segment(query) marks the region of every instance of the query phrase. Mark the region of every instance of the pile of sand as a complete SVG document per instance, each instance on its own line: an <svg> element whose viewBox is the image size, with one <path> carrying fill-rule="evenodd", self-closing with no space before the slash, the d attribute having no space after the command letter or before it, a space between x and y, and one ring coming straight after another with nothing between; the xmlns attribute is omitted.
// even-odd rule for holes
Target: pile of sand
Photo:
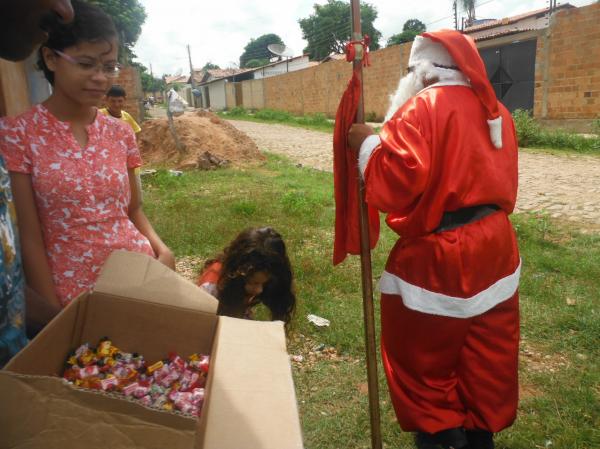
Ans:
<svg viewBox="0 0 600 449"><path fill-rule="evenodd" d="M247 135L212 113L203 111L198 111L184 114L174 118L175 128L182 146L182 151L178 150L166 118L144 121L141 133L137 136L142 158L145 164L166 166L182 169L212 169L224 166L245 166L264 161L265 158L256 145Z"/></svg>

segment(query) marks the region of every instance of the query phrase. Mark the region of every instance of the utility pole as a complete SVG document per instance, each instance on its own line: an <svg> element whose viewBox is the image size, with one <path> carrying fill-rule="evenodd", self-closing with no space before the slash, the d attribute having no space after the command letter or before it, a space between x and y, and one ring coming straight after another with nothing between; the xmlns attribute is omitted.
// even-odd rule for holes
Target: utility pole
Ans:
<svg viewBox="0 0 600 449"><path fill-rule="evenodd" d="M150 73L152 81L152 96L153 100L151 104L154 106L154 101L156 101L156 100L155 79L153 74L153 70L152 63L150 63Z"/></svg>
<svg viewBox="0 0 600 449"><path fill-rule="evenodd" d="M454 24L455 30L458 30L458 26L457 7L457 0L454 0L453 2L454 20Z"/></svg>
<svg viewBox="0 0 600 449"><path fill-rule="evenodd" d="M192 103L195 108L196 106L195 97L193 94L194 89L195 91L196 85L195 87L194 73L191 56L190 46L188 43L187 48L188 55L190 70L190 77L192 89Z"/></svg>

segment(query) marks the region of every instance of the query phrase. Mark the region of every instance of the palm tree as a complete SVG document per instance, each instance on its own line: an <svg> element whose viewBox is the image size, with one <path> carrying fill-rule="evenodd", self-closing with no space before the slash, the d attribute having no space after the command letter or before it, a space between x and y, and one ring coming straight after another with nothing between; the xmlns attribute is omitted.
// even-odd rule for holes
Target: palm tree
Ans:
<svg viewBox="0 0 600 449"><path fill-rule="evenodd" d="M461 1L463 8L467 13L467 19L465 24L467 27L472 25L475 19L475 0L461 0Z"/></svg>

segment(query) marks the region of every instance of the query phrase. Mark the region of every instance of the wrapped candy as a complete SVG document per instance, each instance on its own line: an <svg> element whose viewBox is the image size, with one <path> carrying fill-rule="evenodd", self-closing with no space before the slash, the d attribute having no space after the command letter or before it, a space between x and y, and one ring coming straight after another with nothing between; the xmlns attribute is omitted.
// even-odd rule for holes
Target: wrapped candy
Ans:
<svg viewBox="0 0 600 449"><path fill-rule="evenodd" d="M119 382L118 378L114 377L108 377L101 380L100 381L101 388L105 391L114 389L118 386Z"/></svg>
<svg viewBox="0 0 600 449"><path fill-rule="evenodd" d="M137 388L138 389L139 388L139 384L137 382L133 382L123 387L121 391L125 396L129 396L133 395Z"/></svg>
<svg viewBox="0 0 600 449"><path fill-rule="evenodd" d="M63 377L77 387L119 393L127 397L131 397L144 406L198 416L204 400L204 388L209 367L209 356L193 353L187 360L174 353L170 353L167 358L148 365L143 356L137 353L128 353L120 351L109 338L102 338L95 349L86 343L82 345L68 356Z"/></svg>

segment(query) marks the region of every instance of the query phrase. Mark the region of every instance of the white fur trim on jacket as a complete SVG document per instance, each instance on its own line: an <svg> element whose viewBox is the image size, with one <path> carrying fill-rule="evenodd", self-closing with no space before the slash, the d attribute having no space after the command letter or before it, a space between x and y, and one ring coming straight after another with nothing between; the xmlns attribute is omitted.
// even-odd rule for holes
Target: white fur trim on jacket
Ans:
<svg viewBox="0 0 600 449"><path fill-rule="evenodd" d="M361 145L359 152L359 160L358 158L359 168L362 176L364 179L364 174L369 160L371 155L376 148L381 144L381 140L379 136L375 134L376 135L371 135L366 138Z"/></svg>
<svg viewBox="0 0 600 449"><path fill-rule="evenodd" d="M424 313L457 318L470 318L484 313L513 296L517 290L519 283L521 268L521 261L515 272L497 281L486 289L469 298L458 298L430 291L407 282L395 275L385 271L380 279L379 286L381 293L401 296L404 304L407 308Z"/></svg>
<svg viewBox="0 0 600 449"><path fill-rule="evenodd" d="M456 63L450 54L442 44L422 36L417 36L412 45L408 65L412 66L421 61L426 61L446 66L456 66Z"/></svg>
<svg viewBox="0 0 600 449"><path fill-rule="evenodd" d="M500 116L495 119L487 120L490 130L490 137L492 142L497 149L501 149L503 145L502 140L502 117Z"/></svg>

